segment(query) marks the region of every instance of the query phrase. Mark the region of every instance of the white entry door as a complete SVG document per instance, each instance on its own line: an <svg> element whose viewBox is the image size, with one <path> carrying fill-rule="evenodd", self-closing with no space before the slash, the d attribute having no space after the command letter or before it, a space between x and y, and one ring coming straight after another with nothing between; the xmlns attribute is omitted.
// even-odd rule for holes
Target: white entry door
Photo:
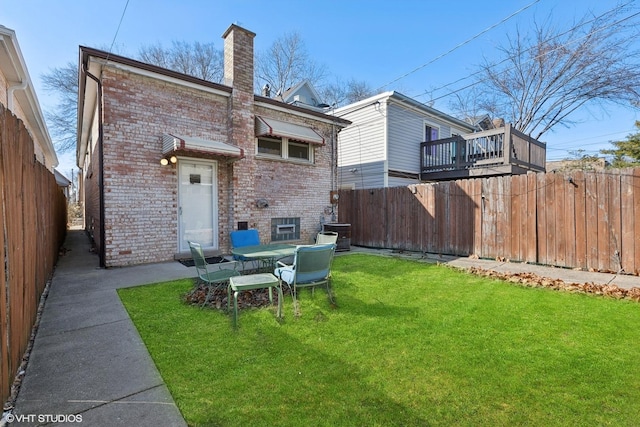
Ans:
<svg viewBox="0 0 640 427"><path fill-rule="evenodd" d="M188 241L193 241L201 244L203 248L218 248L217 198L217 162L210 162L179 159L178 163L179 177L179 206L178 210L179 228L179 251L184 252L189 251Z"/></svg>

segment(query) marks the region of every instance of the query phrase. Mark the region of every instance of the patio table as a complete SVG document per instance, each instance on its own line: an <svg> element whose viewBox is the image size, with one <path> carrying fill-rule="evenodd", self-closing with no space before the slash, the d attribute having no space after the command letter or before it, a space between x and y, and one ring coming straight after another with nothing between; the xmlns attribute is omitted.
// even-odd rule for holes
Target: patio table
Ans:
<svg viewBox="0 0 640 427"><path fill-rule="evenodd" d="M265 268L275 268L276 260L294 255L296 249L296 245L279 243L274 243L270 244L266 244L238 247L231 250L232 255L249 260L255 260L261 262Z"/></svg>

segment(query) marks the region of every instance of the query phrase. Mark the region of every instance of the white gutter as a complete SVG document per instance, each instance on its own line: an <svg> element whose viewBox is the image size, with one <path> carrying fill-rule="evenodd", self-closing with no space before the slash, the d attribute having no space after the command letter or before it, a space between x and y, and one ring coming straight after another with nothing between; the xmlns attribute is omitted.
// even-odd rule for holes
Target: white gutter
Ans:
<svg viewBox="0 0 640 427"><path fill-rule="evenodd" d="M16 37L15 31L0 25L0 55L4 60L0 62L0 71L4 75L8 85L7 90L7 108L15 114L14 99L18 101L25 117L20 117L30 126L34 133L35 143L40 146L45 156L45 166L52 169L58 166L59 162L50 136L32 83Z"/></svg>
<svg viewBox="0 0 640 427"><path fill-rule="evenodd" d="M14 91L19 90L24 90L26 89L28 85L28 81L25 80L21 83L13 86L9 86L7 89L7 100L8 108L10 111L14 111L14 98L13 100L14 94L13 96Z"/></svg>

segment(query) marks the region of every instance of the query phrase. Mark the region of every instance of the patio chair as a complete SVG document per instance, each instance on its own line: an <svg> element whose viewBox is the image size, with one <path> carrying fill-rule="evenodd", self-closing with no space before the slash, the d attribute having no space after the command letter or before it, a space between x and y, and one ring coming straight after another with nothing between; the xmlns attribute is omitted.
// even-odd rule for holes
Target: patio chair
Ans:
<svg viewBox="0 0 640 427"><path fill-rule="evenodd" d="M338 239L338 233L333 231L325 231L318 233L316 237L316 244L326 244L331 243L336 244Z"/></svg>
<svg viewBox="0 0 640 427"><path fill-rule="evenodd" d="M260 239L259 234L257 229L249 229L247 230L240 230L232 231L230 234L232 248L238 248L248 246L260 245ZM245 264L250 262L254 262L257 260L250 259L240 255L234 255L234 259L241 262L243 271L245 268Z"/></svg>
<svg viewBox="0 0 640 427"><path fill-rule="evenodd" d="M295 253L293 265L287 266L280 263L282 266L274 270L274 275L280 280L280 287L284 282L288 285L292 292L294 304L294 313L298 314L297 299L297 288L311 287L312 291L317 286L324 285L327 290L329 301L334 304L330 285L331 277L331 266L336 247L334 243L322 244L298 246Z"/></svg>
<svg viewBox="0 0 640 427"><path fill-rule="evenodd" d="M214 264L208 264L204 255L201 245L199 243L188 241L189 245L198 276L197 278L208 286L208 291L202 306L203 307L207 304L216 290L228 283L231 277L239 276L240 274L237 270L237 261Z"/></svg>

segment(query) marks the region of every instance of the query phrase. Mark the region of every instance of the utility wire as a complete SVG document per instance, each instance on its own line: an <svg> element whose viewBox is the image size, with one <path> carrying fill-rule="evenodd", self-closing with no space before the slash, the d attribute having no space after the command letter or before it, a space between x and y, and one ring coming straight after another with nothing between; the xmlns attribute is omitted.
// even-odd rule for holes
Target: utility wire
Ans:
<svg viewBox="0 0 640 427"><path fill-rule="evenodd" d="M108 52L106 60L108 60L111 53L117 37L127 9L128 8L129 0L127 0L118 25Z"/></svg>
<svg viewBox="0 0 640 427"><path fill-rule="evenodd" d="M481 79L445 94L434 98L431 98L429 102L432 102L452 95L481 83L487 79ZM603 31L614 27L639 15L640 15L640 12L637 12L598 30L597 31ZM434 92L440 90L458 82L482 73L482 70L463 78L459 79L452 83L442 86L431 91L427 91L422 94L414 96L414 99L430 92ZM572 40L546 52L542 55L547 55L575 43L584 38L595 33L591 32L580 39ZM594 20L592 20L573 27L564 33L560 34L556 38L576 29ZM495 67L514 58L515 57L508 57L491 67ZM608 11L604 14L599 17L601 17L617 8L615 8ZM509 71L515 68L511 67L503 71ZM528 49L532 50L533 48Z"/></svg>
<svg viewBox="0 0 640 427"><path fill-rule="evenodd" d="M408 76L433 63L463 46L467 44L476 39L487 32L500 25L532 6L541 0L536 0L531 3L508 16L497 23L494 24L477 34L453 47L449 51L445 52L426 63L384 85L380 86L377 90L378 93L384 88Z"/></svg>
<svg viewBox="0 0 640 427"><path fill-rule="evenodd" d="M557 35L550 40L554 40L574 31L581 27L589 24L616 10L627 6L634 2L632 1L631 1L608 10L602 14L586 21L580 22L579 24L572 27L564 32ZM415 98L424 96L430 93L433 93L446 88L460 82L471 78L480 74L482 74L483 70L479 70L467 76L463 77L439 87L424 92L414 97ZM514 56L510 56L491 66L493 68L515 58ZM535 46L525 50L525 53L534 50ZM606 28L608 28L617 24L613 24ZM564 48L567 44L560 46ZM468 87L466 85L463 89Z"/></svg>

